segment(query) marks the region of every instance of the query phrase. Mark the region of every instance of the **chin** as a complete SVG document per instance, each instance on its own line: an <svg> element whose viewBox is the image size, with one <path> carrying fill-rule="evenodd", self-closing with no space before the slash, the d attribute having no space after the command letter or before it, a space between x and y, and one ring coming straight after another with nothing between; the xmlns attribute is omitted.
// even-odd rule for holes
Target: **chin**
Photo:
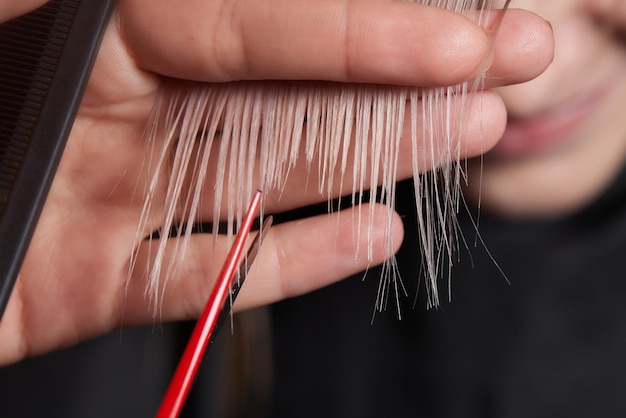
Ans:
<svg viewBox="0 0 626 418"><path fill-rule="evenodd" d="M468 199L477 203L479 198L482 210L504 217L515 218L552 218L567 215L582 209L595 200L614 180L622 168L626 155L626 132L623 140L605 141L572 141L569 147L541 154L516 158L486 158L473 160L468 166L470 182L467 188Z"/></svg>

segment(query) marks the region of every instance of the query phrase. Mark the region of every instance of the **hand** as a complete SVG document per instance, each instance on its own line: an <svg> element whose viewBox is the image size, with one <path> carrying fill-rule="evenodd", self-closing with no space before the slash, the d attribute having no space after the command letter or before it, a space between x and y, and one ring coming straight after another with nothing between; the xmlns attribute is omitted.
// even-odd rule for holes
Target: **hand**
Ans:
<svg viewBox="0 0 626 418"><path fill-rule="evenodd" d="M188 1L182 9L177 1L146 2L137 0L121 0L108 29L82 105L29 251L0 327L0 363L8 363L90 338L119 326L143 325L154 320L143 295L144 284L132 279L126 289L129 264L142 202L134 196L146 180L142 167L145 155L142 133L162 76L203 81L222 81L246 79L306 79L404 84L417 86L446 85L470 79L481 69L490 48L487 34L464 18L442 10L408 3L371 0L349 1L340 0ZM273 227L236 304L240 310L311 291L362 270L370 262L365 255L354 258L356 242L333 238L351 234L353 226L350 212L310 218ZM511 10L496 41L495 60L489 72L489 84L494 86L524 81L539 74L549 63L552 52L551 30L545 21L529 13ZM218 237L215 252L211 235L194 235L182 268L168 286L160 319L165 321L196 317L201 311L228 247L226 241ZM468 156L489 148L501 134L507 117L498 96L485 92L480 109L470 109L466 136ZM281 200L267 208L268 213L309 204L312 198L293 186ZM381 238L387 225L383 210L376 210L375 217L374 262L381 262L385 254ZM402 238L402 222L396 217L393 226L398 247ZM410 161L403 161L400 176L411 176ZM13 1L4 1L0 22L12 13L5 7ZM149 258L139 256L139 264Z"/></svg>

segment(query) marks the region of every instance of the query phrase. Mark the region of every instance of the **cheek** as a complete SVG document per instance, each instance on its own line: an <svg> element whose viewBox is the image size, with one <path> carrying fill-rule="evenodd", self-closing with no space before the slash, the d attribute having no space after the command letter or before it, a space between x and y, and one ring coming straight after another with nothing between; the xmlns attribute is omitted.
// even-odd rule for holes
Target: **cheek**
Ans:
<svg viewBox="0 0 626 418"><path fill-rule="evenodd" d="M482 178L482 182L473 182L468 192L469 197L478 198L480 192L483 208L502 216L515 218L530 217L560 216L580 209L597 198L615 178L623 166L626 158L626 120L623 116L623 110L626 106L626 70L623 76L615 80L611 96L602 106L592 119L580 129L566 146L552 152L529 158L494 162L486 159L483 167L479 161L474 161L470 171L470 179Z"/></svg>
<svg viewBox="0 0 626 418"><path fill-rule="evenodd" d="M580 6L585 0L553 0L549 1L543 0L516 0L512 2L512 7L528 10L537 13L545 19L551 21L559 18ZM595 2L597 0L591 0Z"/></svg>

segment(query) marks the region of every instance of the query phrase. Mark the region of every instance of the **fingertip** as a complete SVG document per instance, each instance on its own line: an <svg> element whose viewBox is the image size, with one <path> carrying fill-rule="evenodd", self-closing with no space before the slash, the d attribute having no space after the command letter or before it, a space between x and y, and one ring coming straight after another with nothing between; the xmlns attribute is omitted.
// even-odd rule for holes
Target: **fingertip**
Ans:
<svg viewBox="0 0 626 418"><path fill-rule="evenodd" d="M392 248L395 255L399 251L402 244L404 240L404 223L401 216L394 210L392 214L392 225L393 240L392 242L393 246Z"/></svg>
<svg viewBox="0 0 626 418"><path fill-rule="evenodd" d="M500 85L519 83L531 80L541 74L552 62L554 55L554 36L551 24L536 14L525 10L517 9L511 9L505 14L494 44L494 62L488 72L487 77Z"/></svg>
<svg viewBox="0 0 626 418"><path fill-rule="evenodd" d="M371 18L374 22L366 33L360 35L361 45L354 52L352 77L358 81L426 87L455 85L472 79L482 70L489 55L490 41L488 34L468 18L458 13L441 8L408 3L398 3L393 9L377 10L377 6L372 6L370 13L378 18Z"/></svg>
<svg viewBox="0 0 626 418"><path fill-rule="evenodd" d="M374 204L371 212L371 220L367 219L369 224L371 221L372 231L371 235L362 234L361 238L360 247L365 248L372 247L371 259L363 258L363 269L371 264L376 265L382 263L390 258L399 250L404 238L404 227L402 219L397 212L390 207L383 204ZM363 224L356 226L362 229L368 228L368 224ZM369 210L369 205L364 205L361 210Z"/></svg>
<svg viewBox="0 0 626 418"><path fill-rule="evenodd" d="M465 125L461 139L462 141L463 158L471 158L485 153L495 146L504 133L506 128L507 116L507 110L501 97L496 93L490 90L486 90L471 96L470 106L465 118Z"/></svg>

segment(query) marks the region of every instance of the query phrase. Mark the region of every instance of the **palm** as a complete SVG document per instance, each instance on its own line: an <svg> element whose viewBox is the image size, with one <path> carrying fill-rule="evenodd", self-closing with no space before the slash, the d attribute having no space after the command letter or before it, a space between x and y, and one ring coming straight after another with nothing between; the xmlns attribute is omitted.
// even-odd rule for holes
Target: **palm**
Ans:
<svg viewBox="0 0 626 418"><path fill-rule="evenodd" d="M134 77L118 76L107 69L125 65L120 54L115 61L99 62L86 94L60 166L7 311L2 330L16 326L20 332L20 341L14 340L22 354L34 354L61 344L69 344L106 331L120 323L124 284L127 277L129 256L132 250L141 204L141 198L134 198L137 187L141 187L141 168L143 159L142 132L157 86L153 77L132 68ZM117 47L110 36L104 47Z"/></svg>

